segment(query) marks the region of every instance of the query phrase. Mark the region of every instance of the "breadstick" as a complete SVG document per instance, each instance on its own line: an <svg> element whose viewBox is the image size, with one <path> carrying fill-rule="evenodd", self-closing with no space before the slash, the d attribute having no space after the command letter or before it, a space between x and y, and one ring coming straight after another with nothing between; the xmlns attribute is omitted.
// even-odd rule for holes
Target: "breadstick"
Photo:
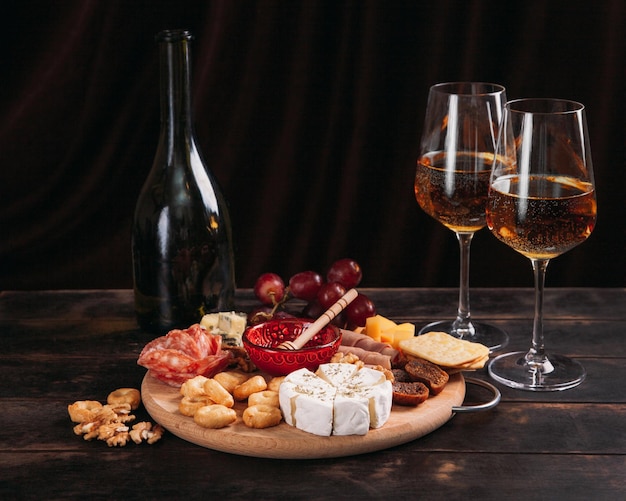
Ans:
<svg viewBox="0 0 626 501"><path fill-rule="evenodd" d="M193 417L195 422L199 425L206 428L216 429L225 427L236 421L237 418L235 410L219 404L211 404L213 405L204 406L197 410Z"/></svg>
<svg viewBox="0 0 626 501"><path fill-rule="evenodd" d="M204 384L208 378L204 376L199 375L187 380L181 385L180 390L180 394L192 398L202 396L205 394L204 389Z"/></svg>
<svg viewBox="0 0 626 501"><path fill-rule="evenodd" d="M117 405L126 403L130 404L132 410L136 410L139 406L141 402L141 396L139 390L132 388L120 388L108 394L107 401L108 405Z"/></svg>
<svg viewBox="0 0 626 501"><path fill-rule="evenodd" d="M245 425L252 428L260 429L278 425L282 419L282 414L279 408L272 406L258 404L247 407L244 411L242 417Z"/></svg>
<svg viewBox="0 0 626 501"><path fill-rule="evenodd" d="M241 401L246 399L253 393L265 390L267 388L267 384L263 376L257 375L249 379L235 388L233 394L235 400Z"/></svg>
<svg viewBox="0 0 626 501"><path fill-rule="evenodd" d="M77 423L81 423L93 421L98 412L102 409L102 405L99 401L86 400L81 401L77 401L72 404L68 405L68 411L71 421Z"/></svg>
<svg viewBox="0 0 626 501"><path fill-rule="evenodd" d="M271 379L268 384L268 390L274 391L278 392L279 390L280 385L283 381L285 378L285 376L276 376Z"/></svg>
<svg viewBox="0 0 626 501"><path fill-rule="evenodd" d="M192 417L196 412L199 408L213 404L212 400L206 396L194 397L190 397L184 396L179 403L179 411L182 415Z"/></svg>
<svg viewBox="0 0 626 501"><path fill-rule="evenodd" d="M265 390L260 392L252 393L248 398L248 405L250 406L259 405L257 404L265 405L273 407L279 407L279 392L270 390Z"/></svg>
<svg viewBox="0 0 626 501"><path fill-rule="evenodd" d="M204 384L204 390L206 394L214 403L223 405L230 408L234 406L234 401L233 397L217 380L213 379L207 379Z"/></svg>
<svg viewBox="0 0 626 501"><path fill-rule="evenodd" d="M213 378L223 386L228 392L232 394L235 388L239 385L243 383L250 378L250 375L241 372L235 371L225 371L216 374Z"/></svg>

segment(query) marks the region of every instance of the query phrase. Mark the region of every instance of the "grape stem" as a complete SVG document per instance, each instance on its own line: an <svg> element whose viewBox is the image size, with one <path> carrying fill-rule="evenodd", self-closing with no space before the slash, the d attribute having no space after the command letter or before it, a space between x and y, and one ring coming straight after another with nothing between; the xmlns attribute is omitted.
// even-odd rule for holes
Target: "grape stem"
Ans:
<svg viewBox="0 0 626 501"><path fill-rule="evenodd" d="M283 296L280 301L276 301L274 292L269 293L272 297L273 307L269 314L271 319L273 317L277 310L287 302L291 298L289 297L290 289L288 285L284 290Z"/></svg>

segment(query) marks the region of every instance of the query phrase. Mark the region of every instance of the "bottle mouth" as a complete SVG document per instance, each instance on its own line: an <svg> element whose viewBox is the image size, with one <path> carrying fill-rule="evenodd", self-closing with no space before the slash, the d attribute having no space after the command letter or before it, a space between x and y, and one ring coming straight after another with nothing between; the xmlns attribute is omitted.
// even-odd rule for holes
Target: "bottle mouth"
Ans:
<svg viewBox="0 0 626 501"><path fill-rule="evenodd" d="M193 39L193 35L189 30L177 29L171 30L164 30L158 33L155 38L157 42L177 42L186 40L189 41Z"/></svg>

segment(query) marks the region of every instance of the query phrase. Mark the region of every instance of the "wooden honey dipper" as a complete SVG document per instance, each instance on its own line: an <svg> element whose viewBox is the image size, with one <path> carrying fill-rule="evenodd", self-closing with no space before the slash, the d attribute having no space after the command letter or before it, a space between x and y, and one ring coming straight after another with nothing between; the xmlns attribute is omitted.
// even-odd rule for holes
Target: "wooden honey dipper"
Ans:
<svg viewBox="0 0 626 501"><path fill-rule="evenodd" d="M356 289L350 289L336 302L329 308L314 322L304 329L298 337L291 341L285 341L278 345L277 348L291 350L299 350L308 342L323 328L335 318L339 314L357 297L358 293Z"/></svg>

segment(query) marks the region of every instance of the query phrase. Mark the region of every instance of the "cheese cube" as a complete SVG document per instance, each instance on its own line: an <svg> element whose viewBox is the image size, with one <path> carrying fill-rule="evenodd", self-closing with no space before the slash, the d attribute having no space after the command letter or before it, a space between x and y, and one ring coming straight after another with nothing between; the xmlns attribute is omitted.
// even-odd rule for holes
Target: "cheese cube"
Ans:
<svg viewBox="0 0 626 501"><path fill-rule="evenodd" d="M399 325L389 333L393 335L393 342L391 343L394 348L398 348L399 342L405 339L408 339L415 336L415 325L411 323L404 323ZM387 334L387 332L384 333Z"/></svg>
<svg viewBox="0 0 626 501"><path fill-rule="evenodd" d="M395 322L392 321L381 315L376 315L366 319L365 333L370 337L377 341L381 342L381 336L382 332L386 330L390 330L396 326Z"/></svg>

